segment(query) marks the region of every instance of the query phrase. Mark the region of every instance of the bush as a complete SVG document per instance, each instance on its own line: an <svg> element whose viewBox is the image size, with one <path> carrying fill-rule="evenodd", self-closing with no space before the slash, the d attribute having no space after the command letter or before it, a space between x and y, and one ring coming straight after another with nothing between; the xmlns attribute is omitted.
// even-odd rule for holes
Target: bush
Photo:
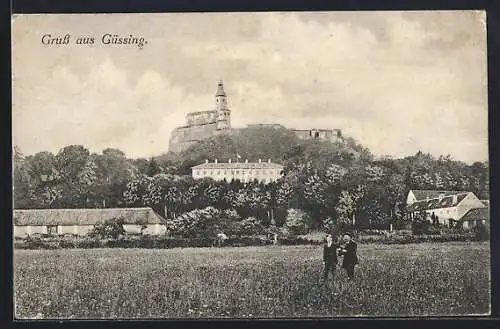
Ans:
<svg viewBox="0 0 500 329"><path fill-rule="evenodd" d="M239 225L238 231L238 235L242 235L249 236L262 234L266 231L264 227L257 218L253 217L248 217L240 222Z"/></svg>
<svg viewBox="0 0 500 329"><path fill-rule="evenodd" d="M309 215L305 212L301 210L297 209L289 209L286 217L285 226L291 234L296 235L307 234L311 226L311 219Z"/></svg>
<svg viewBox="0 0 500 329"><path fill-rule="evenodd" d="M213 238L219 233L224 233L230 235L234 235L238 233L240 216L233 210L229 210L221 211L213 207L207 207L203 209L196 209L182 214L176 218L167 221L167 231L170 235L188 238L202 237Z"/></svg>
<svg viewBox="0 0 500 329"><path fill-rule="evenodd" d="M474 235L474 240L477 241L487 241L490 239L490 235L489 228L488 226L482 223L478 223L475 227L474 226L472 231Z"/></svg>
<svg viewBox="0 0 500 329"><path fill-rule="evenodd" d="M412 233L415 235L420 235L427 234L430 230L431 223L428 221L424 219L424 220L419 219L415 219L412 224Z"/></svg>
<svg viewBox="0 0 500 329"><path fill-rule="evenodd" d="M91 238L98 238L105 239L109 238L116 239L121 235L125 235L125 231L123 226L124 222L124 218L113 218L103 223L95 225L94 228L87 234Z"/></svg>

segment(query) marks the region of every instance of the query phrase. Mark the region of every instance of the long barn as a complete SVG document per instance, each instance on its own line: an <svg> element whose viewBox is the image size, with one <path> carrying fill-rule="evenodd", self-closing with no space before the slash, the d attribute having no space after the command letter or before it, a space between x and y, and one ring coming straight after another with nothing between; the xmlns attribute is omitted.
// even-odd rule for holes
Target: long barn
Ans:
<svg viewBox="0 0 500 329"><path fill-rule="evenodd" d="M152 209L148 207L141 208L115 208L93 209L42 209L14 210L13 214L14 234L15 237L21 237L32 234L45 234L54 235L69 234L84 235L88 233L95 225L103 223L108 220L120 218L124 221L123 227L127 233L140 233L154 235L164 234L166 230L165 220Z"/></svg>

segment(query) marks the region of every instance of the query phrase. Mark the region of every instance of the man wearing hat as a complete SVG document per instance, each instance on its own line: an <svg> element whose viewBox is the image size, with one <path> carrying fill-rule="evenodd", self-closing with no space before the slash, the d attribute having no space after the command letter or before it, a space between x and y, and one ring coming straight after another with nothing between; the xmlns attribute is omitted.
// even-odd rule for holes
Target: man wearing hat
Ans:
<svg viewBox="0 0 500 329"><path fill-rule="evenodd" d="M332 277L334 280L335 276L336 267L338 263L337 252L337 245L333 242L333 238L331 234L326 234L326 242L323 249L323 257L324 271L323 280L326 281L328 277L328 273L330 272L332 273Z"/></svg>
<svg viewBox="0 0 500 329"><path fill-rule="evenodd" d="M352 280L354 276L354 269L355 265L359 263L357 255L357 245L352 239L350 235L346 233L343 237L344 241L346 241L344 245L340 250L340 254L343 255L343 260L342 267L346 270L349 280Z"/></svg>

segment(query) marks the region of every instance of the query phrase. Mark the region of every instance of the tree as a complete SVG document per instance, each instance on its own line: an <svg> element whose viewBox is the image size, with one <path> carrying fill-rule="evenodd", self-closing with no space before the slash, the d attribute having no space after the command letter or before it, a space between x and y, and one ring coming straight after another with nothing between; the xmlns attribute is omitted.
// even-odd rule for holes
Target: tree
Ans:
<svg viewBox="0 0 500 329"><path fill-rule="evenodd" d="M58 180L59 185L62 190L61 197L58 202L58 206L73 208L85 207L87 203L87 190L82 191L81 182L81 174L84 169L88 169L89 158L90 154L88 150L81 145L70 145L61 149L55 157L56 163L56 169L60 176Z"/></svg>
<svg viewBox="0 0 500 329"><path fill-rule="evenodd" d="M325 232L326 233L334 235L334 234L338 234L340 230L340 226L338 221L331 217L326 217L323 221L323 228Z"/></svg>
<svg viewBox="0 0 500 329"><path fill-rule="evenodd" d="M239 225L239 234L242 235L250 236L264 233L265 229L264 227L258 219L254 217L249 217L247 218L242 220Z"/></svg>
<svg viewBox="0 0 500 329"><path fill-rule="evenodd" d="M321 215L325 213L326 209L327 197L326 190L327 192L327 186L322 178L318 174L314 174L309 176L304 183L304 198L306 202L306 207L304 207L309 213L313 215L313 227L317 228L321 223Z"/></svg>
<svg viewBox="0 0 500 329"><path fill-rule="evenodd" d="M368 183L376 184L382 181L385 175L384 170L382 167L374 165L368 165L365 170L367 178Z"/></svg>
<svg viewBox="0 0 500 329"><path fill-rule="evenodd" d="M172 235L192 238L193 237L202 237L215 238L218 233L235 234L238 229L238 223L240 219L236 212L229 210L221 211L212 207L207 207L203 209L195 209L184 213L176 217L167 220L167 230L168 234Z"/></svg>
<svg viewBox="0 0 500 329"><path fill-rule="evenodd" d="M306 234L309 230L311 226L311 220L309 215L305 212L301 210L297 209L289 209L287 215L285 223L285 227L288 229L291 234L295 235Z"/></svg>
<svg viewBox="0 0 500 329"><path fill-rule="evenodd" d="M277 197L276 197L278 205L285 208L288 208L292 206L292 201L294 198L294 194L295 192L293 187L288 181L282 180L277 192Z"/></svg>
<svg viewBox="0 0 500 329"><path fill-rule="evenodd" d="M158 180L152 177L140 175L127 184L126 190L124 193L123 198L126 205L133 206L147 206L151 207L156 210L160 210L162 199L163 201L161 187Z"/></svg>
<svg viewBox="0 0 500 329"><path fill-rule="evenodd" d="M355 219L358 208L358 204L359 200L363 197L364 193L364 187L359 186L352 191L345 190L341 192L336 209L338 216L339 224L344 230L353 227L356 223Z"/></svg>
<svg viewBox="0 0 500 329"><path fill-rule="evenodd" d="M101 155L97 155L95 161L98 168L98 181L96 184L96 196L100 201L101 207L116 207L121 205L123 196L127 188L127 184L136 176L140 173L134 171L134 167L127 159L124 152L118 149L108 148L103 150Z"/></svg>
<svg viewBox="0 0 500 329"><path fill-rule="evenodd" d="M152 177L162 172L162 170L158 163L156 162L154 158L151 158L148 163L147 169L147 173L146 174L151 177Z"/></svg>
<svg viewBox="0 0 500 329"><path fill-rule="evenodd" d="M21 209L28 208L32 206L32 202L30 198L31 189L30 182L31 180L29 164L27 163L25 158L20 149L16 145L13 151L13 194L14 208Z"/></svg>
<svg viewBox="0 0 500 329"><path fill-rule="evenodd" d="M55 157L57 169L61 175L63 180L72 182L77 181L80 173L87 163L90 155L89 151L81 145L70 145L61 149Z"/></svg>
<svg viewBox="0 0 500 329"><path fill-rule="evenodd" d="M329 184L335 186L340 184L344 178L347 173L347 170L343 167L339 165L333 164L327 168L326 175L327 180Z"/></svg>

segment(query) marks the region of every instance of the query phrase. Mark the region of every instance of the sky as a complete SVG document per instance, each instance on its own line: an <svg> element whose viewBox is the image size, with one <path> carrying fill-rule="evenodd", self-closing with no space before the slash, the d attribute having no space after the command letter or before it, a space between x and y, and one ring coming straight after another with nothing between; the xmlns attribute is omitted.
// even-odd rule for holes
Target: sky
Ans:
<svg viewBox="0 0 500 329"><path fill-rule="evenodd" d="M253 123L278 123L295 129L318 128L341 129L344 135L353 137L379 156L403 157L421 151L435 156L446 155L469 163L488 160L487 123L488 118L485 13L480 11L413 12L316 12L220 13L17 15L12 18L13 119L13 142L26 155L46 150L55 153L68 144L82 144L94 153L109 147L122 149L128 157L149 157L167 152L171 130L184 124L187 112L212 110L218 81L223 79L234 128ZM136 45L103 45L100 38L106 33L144 38L148 42L141 49ZM70 33L70 43L66 45L44 45L41 41L45 33L58 38ZM94 45L77 45L77 37L95 37Z"/></svg>

